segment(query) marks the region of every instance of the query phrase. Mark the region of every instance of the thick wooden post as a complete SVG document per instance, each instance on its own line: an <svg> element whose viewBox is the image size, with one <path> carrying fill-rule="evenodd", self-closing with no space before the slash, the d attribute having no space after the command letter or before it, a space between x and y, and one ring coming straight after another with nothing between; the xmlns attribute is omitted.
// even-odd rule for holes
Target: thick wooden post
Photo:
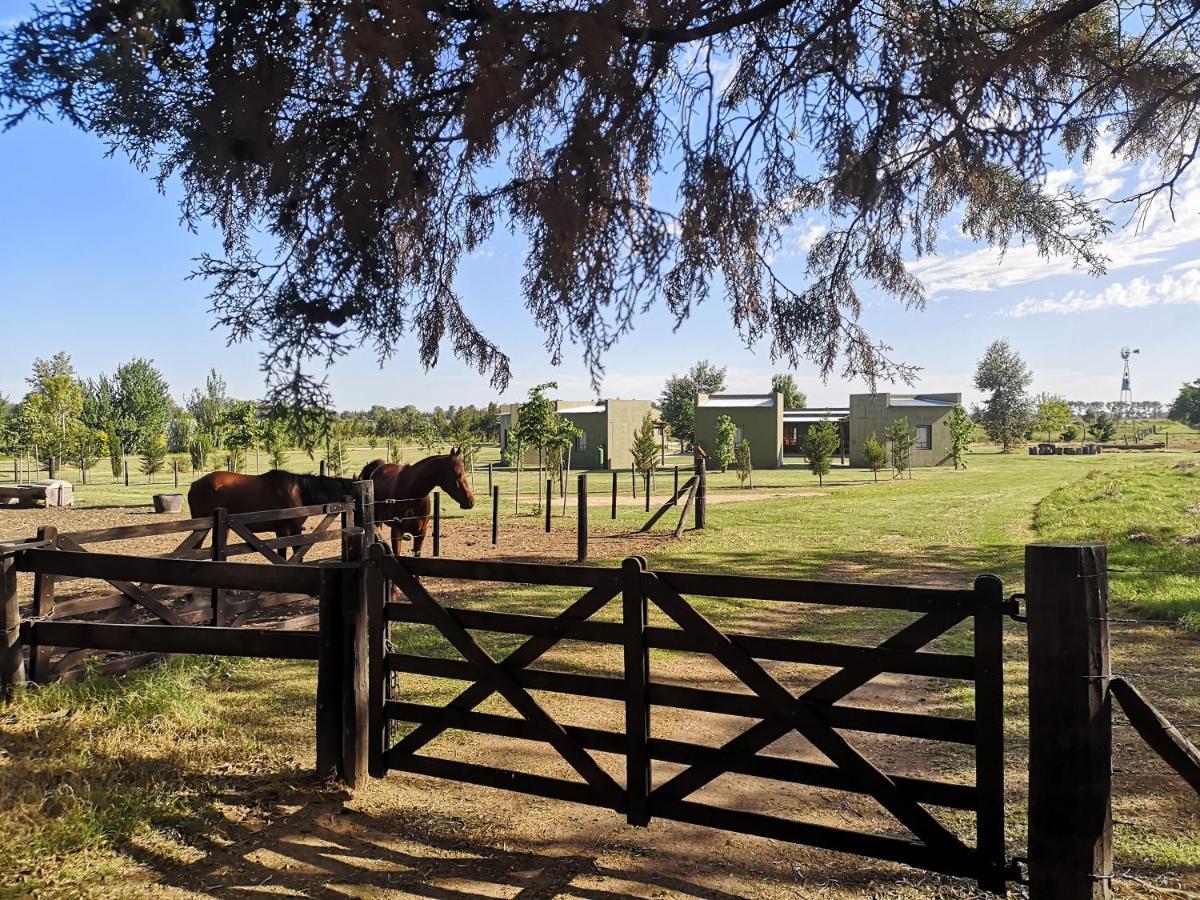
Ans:
<svg viewBox="0 0 1200 900"><path fill-rule="evenodd" d="M1112 851L1111 788L1111 710L1108 682L1111 675L1107 613L1107 547L1101 544L1038 544L1026 546L1025 577L1028 614L1029 666L1029 850L1030 900L1105 900L1111 896Z"/></svg>
<svg viewBox="0 0 1200 900"><path fill-rule="evenodd" d="M631 464L631 496L636 499L637 493L636 464Z"/></svg>
<svg viewBox="0 0 1200 900"><path fill-rule="evenodd" d="M674 465L674 482L673 495L675 499L674 502L677 506L678 500L680 488L679 473L679 465Z"/></svg>
<svg viewBox="0 0 1200 900"><path fill-rule="evenodd" d="M342 633L341 598L342 584L339 569L325 562L320 568L319 621L319 647L316 700L316 752L318 777L334 777L341 770L342 708L341 678L342 670Z"/></svg>
<svg viewBox="0 0 1200 900"><path fill-rule="evenodd" d="M225 561L228 538L228 511L224 508L218 508L214 510L211 540L211 560L216 561ZM225 590L220 588L212 588L210 592L210 621L213 626L220 627L226 625L225 604Z"/></svg>
<svg viewBox="0 0 1200 900"><path fill-rule="evenodd" d="M368 712L367 717L368 742L367 765L368 774L377 778L386 775L383 753L387 750L388 734L384 717L384 705L388 692L384 689L390 678L386 668L386 630L385 607L390 591L383 572L384 544L378 541L368 541L367 569L365 573L367 650L369 656L366 675Z"/></svg>
<svg viewBox="0 0 1200 900"><path fill-rule="evenodd" d="M0 557L0 701L7 703L11 700L17 687L25 682L25 668L22 645L20 639L20 619L15 562L15 555Z"/></svg>
<svg viewBox="0 0 1200 900"><path fill-rule="evenodd" d="M500 489L498 485L492 488L492 512L491 535L491 542L493 546L497 545L498 541L499 511L500 497Z"/></svg>
<svg viewBox="0 0 1200 900"><path fill-rule="evenodd" d="M327 461L323 459L319 461L319 475L322 477L327 477Z"/></svg>
<svg viewBox="0 0 1200 900"><path fill-rule="evenodd" d="M1003 641L1004 597L1002 581L994 575L981 575L974 581L974 591L981 604L974 617L976 756L975 780L978 799L976 810L976 830L980 867L979 880L982 887L994 893L1005 894L1006 854L1004 827L1005 805L1004 782L1004 728Z"/></svg>
<svg viewBox="0 0 1200 900"><path fill-rule="evenodd" d="M432 552L434 557L439 557L441 545L441 520L440 501L441 491L433 491L433 533L432 538L433 544L433 548Z"/></svg>
<svg viewBox="0 0 1200 900"><path fill-rule="evenodd" d="M547 479L545 489L545 530L548 534L551 530L552 522L552 511L551 507L552 499L552 479Z"/></svg>
<svg viewBox="0 0 1200 900"><path fill-rule="evenodd" d="M172 461L173 473L174 487L177 488L179 487L179 468L177 459Z"/></svg>
<svg viewBox="0 0 1200 900"><path fill-rule="evenodd" d="M612 476L611 501L611 517L614 521L617 517L618 476L618 471L613 469Z"/></svg>
<svg viewBox="0 0 1200 900"><path fill-rule="evenodd" d="M588 549L588 496L587 473L579 473L577 481L577 558L580 563L586 561Z"/></svg>
<svg viewBox="0 0 1200 900"><path fill-rule="evenodd" d="M32 615L36 618L45 619L54 617L56 576L38 572L34 578ZM50 680L50 660L51 648L32 643L29 646L29 680L38 684L48 684ZM46 542L47 549L58 549L58 530L53 526L42 526L37 529L37 540Z"/></svg>
<svg viewBox="0 0 1200 900"><path fill-rule="evenodd" d="M698 458L695 467L697 481L695 497L695 529L704 529L706 525L706 464L704 458Z"/></svg>
<svg viewBox="0 0 1200 900"><path fill-rule="evenodd" d="M368 480L354 482L354 506L353 519L354 525L363 529L367 536L368 544L373 543L375 536L375 512L374 489L373 481Z"/></svg>
<svg viewBox="0 0 1200 900"><path fill-rule="evenodd" d="M628 558L623 561L621 570L623 623L625 636L624 651L625 720L627 772L627 820L630 825L645 826L650 821L649 800L651 782L651 761L648 749L650 729L650 705L648 701L649 665L649 650L645 635L648 619L648 604L640 581L646 565L638 558Z"/></svg>
<svg viewBox="0 0 1200 900"><path fill-rule="evenodd" d="M488 473L488 491L489 495L492 495L494 486L493 463L489 462L487 467Z"/></svg>
<svg viewBox="0 0 1200 900"><path fill-rule="evenodd" d="M124 484L127 488L129 485L129 472L128 461L127 459L123 461L124 480Z"/></svg>
<svg viewBox="0 0 1200 900"><path fill-rule="evenodd" d="M367 533L359 526L347 530L347 562L360 564L354 567L345 567L340 570L342 594L342 674L341 679L342 701L342 776L350 788L360 788L367 782L370 751L370 733L369 674L371 655L369 643L369 601L365 576Z"/></svg>

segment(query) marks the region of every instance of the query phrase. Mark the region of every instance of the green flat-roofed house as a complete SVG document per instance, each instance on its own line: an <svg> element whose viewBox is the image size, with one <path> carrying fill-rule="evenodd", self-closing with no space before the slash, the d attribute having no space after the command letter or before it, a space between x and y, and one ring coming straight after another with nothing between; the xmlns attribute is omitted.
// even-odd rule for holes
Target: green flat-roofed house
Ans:
<svg viewBox="0 0 1200 900"><path fill-rule="evenodd" d="M961 403L961 393L913 394L878 393L850 395L850 465L858 467L864 466L863 451L865 441L873 432L881 443L885 441L885 430L897 419L906 418L915 435L915 442L911 457L912 467L937 466L949 461L951 444L947 418L955 406Z"/></svg>
<svg viewBox="0 0 1200 900"><path fill-rule="evenodd" d="M737 430L735 444L740 446L741 440L749 440L752 465L757 469L780 468L783 464L783 394L777 393L741 394L721 393L697 395L695 414L695 440L711 455L715 449L716 423L721 416L729 416Z"/></svg>
<svg viewBox="0 0 1200 900"><path fill-rule="evenodd" d="M583 401L554 400L557 413L569 420L583 432L572 449L571 464L573 468L629 468L633 462L630 450L635 434L647 413L657 419L653 403L647 400L611 399ZM519 404L505 404L500 410L500 432L501 446L507 448L510 430L517 422L519 415ZM529 447L523 455L523 464L529 466L538 465L538 449Z"/></svg>

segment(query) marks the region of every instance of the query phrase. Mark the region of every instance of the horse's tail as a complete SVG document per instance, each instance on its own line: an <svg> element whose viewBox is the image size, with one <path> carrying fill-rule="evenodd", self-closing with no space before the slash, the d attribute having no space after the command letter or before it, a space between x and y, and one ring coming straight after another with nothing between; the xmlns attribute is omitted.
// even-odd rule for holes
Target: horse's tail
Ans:
<svg viewBox="0 0 1200 900"><path fill-rule="evenodd" d="M382 457L368 462L360 474L358 480L361 481L371 480L376 471L386 464Z"/></svg>

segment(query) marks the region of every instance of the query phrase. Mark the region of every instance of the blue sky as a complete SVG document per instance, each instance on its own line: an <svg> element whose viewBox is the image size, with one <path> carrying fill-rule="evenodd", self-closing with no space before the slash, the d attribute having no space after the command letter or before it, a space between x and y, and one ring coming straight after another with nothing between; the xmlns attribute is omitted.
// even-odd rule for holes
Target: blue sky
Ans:
<svg viewBox="0 0 1200 900"><path fill-rule="evenodd" d="M0 393L19 398L33 358L67 350L85 376L108 370L136 355L152 357L180 398L202 381L209 366L219 368L236 396L253 397L263 393L255 346L227 346L208 311L205 283L187 280L196 255L219 248L214 232L190 233L178 223L177 192L162 193L124 158L108 158L103 143L64 124L29 122L0 135L0 318L5 337L0 354ZM1183 381L1200 377L1196 340L1200 308L1200 172L1187 176L1173 216L1160 204L1139 229L1121 229L1106 243L1110 272L1099 279L1071 270L1068 261L1043 261L1031 250L1015 247L1005 258L960 238L950 222L938 256L913 263L932 293L925 312L905 311L883 296L870 301L863 320L871 335L895 347L895 357L923 368L918 390L961 391L973 400L970 382L975 363L990 339L1006 336L1035 372L1034 388L1078 399L1117 399L1122 344L1140 347L1134 370L1134 397L1170 401ZM648 312L607 358L604 396L657 397L665 378L703 357L727 367L730 389L763 390L781 366L770 362L766 346L747 350L737 336L717 295L676 332L664 310ZM461 266L459 286L471 315L513 357L515 381L503 399L519 399L532 384L555 379L564 398L592 395L579 354L568 348L563 366L553 367L519 295L524 246L506 235ZM327 374L337 407L482 403L495 398L484 379L446 353L434 371L423 374L409 345L381 369L369 347L339 361ZM1089 166L1054 172L1052 183L1080 185L1090 196L1115 196L1144 182L1147 172L1103 154ZM848 393L864 387L832 377L826 385L810 365L793 372L814 405L842 405ZM777 267L795 288L803 285L803 251L825 224L815 217L798 227ZM24 0L0 0L0 27L18 18L30 8Z"/></svg>

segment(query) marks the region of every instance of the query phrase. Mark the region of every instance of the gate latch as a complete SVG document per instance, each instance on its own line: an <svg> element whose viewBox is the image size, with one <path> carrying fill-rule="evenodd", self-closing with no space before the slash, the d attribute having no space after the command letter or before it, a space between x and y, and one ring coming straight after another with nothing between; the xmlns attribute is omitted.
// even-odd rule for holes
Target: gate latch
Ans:
<svg viewBox="0 0 1200 900"><path fill-rule="evenodd" d="M1026 596L1023 592L1012 594L1006 602L1006 611L1009 617L1013 620L1020 623L1027 623L1028 617L1020 612L1021 606L1021 602L1025 600Z"/></svg>

